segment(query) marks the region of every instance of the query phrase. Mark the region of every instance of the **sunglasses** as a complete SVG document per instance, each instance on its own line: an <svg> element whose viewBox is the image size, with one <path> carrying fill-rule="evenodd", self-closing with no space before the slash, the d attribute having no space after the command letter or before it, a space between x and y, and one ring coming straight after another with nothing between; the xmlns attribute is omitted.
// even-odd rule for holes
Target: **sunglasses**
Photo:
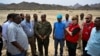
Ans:
<svg viewBox="0 0 100 56"><path fill-rule="evenodd" d="M71 20L75 20L77 19L73 19Z"/></svg>
<svg viewBox="0 0 100 56"><path fill-rule="evenodd" d="M100 22L100 19L95 19L94 22Z"/></svg>
<svg viewBox="0 0 100 56"><path fill-rule="evenodd" d="M84 19L88 19L90 18L86 18Z"/></svg>

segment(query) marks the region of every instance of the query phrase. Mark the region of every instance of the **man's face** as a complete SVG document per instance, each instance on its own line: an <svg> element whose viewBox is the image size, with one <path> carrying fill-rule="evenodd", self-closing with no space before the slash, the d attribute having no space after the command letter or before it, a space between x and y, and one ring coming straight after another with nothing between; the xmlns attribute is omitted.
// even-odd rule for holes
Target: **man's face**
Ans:
<svg viewBox="0 0 100 56"><path fill-rule="evenodd" d="M94 20L95 27L100 27L100 19L95 19L95 22Z"/></svg>
<svg viewBox="0 0 100 56"><path fill-rule="evenodd" d="M42 15L41 18L42 21L46 21L46 15Z"/></svg>
<svg viewBox="0 0 100 56"><path fill-rule="evenodd" d="M26 15L26 20L29 21L30 21L30 15Z"/></svg>
<svg viewBox="0 0 100 56"><path fill-rule="evenodd" d="M21 18L24 18L24 14L22 14Z"/></svg>
<svg viewBox="0 0 100 56"><path fill-rule="evenodd" d="M84 13L80 14L80 18L83 19L84 18L84 14L82 14Z"/></svg>
<svg viewBox="0 0 100 56"><path fill-rule="evenodd" d="M13 20L13 18L8 19L12 22Z"/></svg>
<svg viewBox="0 0 100 56"><path fill-rule="evenodd" d="M19 15L17 15L16 19L16 23L19 24L21 23L21 16Z"/></svg>
<svg viewBox="0 0 100 56"><path fill-rule="evenodd" d="M65 17L67 21L69 17L69 16L70 15L66 15Z"/></svg>
<svg viewBox="0 0 100 56"><path fill-rule="evenodd" d="M87 15L85 19L86 19L86 23L88 23L92 21L92 17L89 15Z"/></svg>
<svg viewBox="0 0 100 56"><path fill-rule="evenodd" d="M38 19L38 18L37 14L34 14L33 17L36 22Z"/></svg>
<svg viewBox="0 0 100 56"><path fill-rule="evenodd" d="M58 22L61 22L62 19L60 18L56 20L58 20Z"/></svg>

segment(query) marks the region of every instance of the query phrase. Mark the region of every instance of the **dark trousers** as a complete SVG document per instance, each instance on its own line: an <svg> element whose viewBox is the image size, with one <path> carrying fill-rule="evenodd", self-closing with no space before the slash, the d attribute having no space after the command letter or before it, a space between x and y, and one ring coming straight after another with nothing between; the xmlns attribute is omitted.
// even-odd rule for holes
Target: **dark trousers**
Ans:
<svg viewBox="0 0 100 56"><path fill-rule="evenodd" d="M85 52L85 48L87 44L87 41L82 40L83 48L83 54Z"/></svg>
<svg viewBox="0 0 100 56"><path fill-rule="evenodd" d="M60 44L60 56L64 55L63 54L64 41L64 39L55 39L54 42L55 54L55 56L57 56L58 52L57 53L58 47L59 42Z"/></svg>
<svg viewBox="0 0 100 56"><path fill-rule="evenodd" d="M72 43L68 41L67 40L67 44L69 56L76 56L76 53L77 43Z"/></svg>
<svg viewBox="0 0 100 56"><path fill-rule="evenodd" d="M83 52L83 56L92 56L88 54L86 50Z"/></svg>
<svg viewBox="0 0 100 56"><path fill-rule="evenodd" d="M45 56L48 56L48 51L49 41L49 37L45 37L47 38L43 40L39 38L37 38L38 44L39 56L43 56L43 46L45 50Z"/></svg>
<svg viewBox="0 0 100 56"><path fill-rule="evenodd" d="M12 55L10 56L26 56L26 53L28 52L21 52L20 54Z"/></svg>
<svg viewBox="0 0 100 56"><path fill-rule="evenodd" d="M1 38L0 39L0 56L2 55L1 51L2 53L3 42Z"/></svg>
<svg viewBox="0 0 100 56"><path fill-rule="evenodd" d="M11 55L7 50L6 52L7 56L11 56Z"/></svg>

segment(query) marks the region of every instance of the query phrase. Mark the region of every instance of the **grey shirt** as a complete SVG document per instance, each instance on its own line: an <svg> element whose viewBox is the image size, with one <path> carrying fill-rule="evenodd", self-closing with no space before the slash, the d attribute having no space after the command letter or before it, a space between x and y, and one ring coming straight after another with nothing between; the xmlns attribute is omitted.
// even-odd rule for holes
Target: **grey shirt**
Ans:
<svg viewBox="0 0 100 56"><path fill-rule="evenodd" d="M28 41L27 36L23 30L21 26L22 25L17 24L13 22L8 26L8 33L7 31L8 41L7 39L8 43L8 47L7 47L9 54L10 52L13 56L14 55L22 53L13 45L10 43L16 41L26 50L28 49Z"/></svg>

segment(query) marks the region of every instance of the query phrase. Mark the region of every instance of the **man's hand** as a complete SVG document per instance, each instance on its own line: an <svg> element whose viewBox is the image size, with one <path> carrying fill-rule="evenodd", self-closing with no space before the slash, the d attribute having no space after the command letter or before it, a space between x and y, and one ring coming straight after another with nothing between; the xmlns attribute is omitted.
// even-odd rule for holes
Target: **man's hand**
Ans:
<svg viewBox="0 0 100 56"><path fill-rule="evenodd" d="M46 35L42 38L45 39L46 39L47 36Z"/></svg>
<svg viewBox="0 0 100 56"><path fill-rule="evenodd" d="M39 37L39 38L43 40L43 38L40 34Z"/></svg>
<svg viewBox="0 0 100 56"><path fill-rule="evenodd" d="M25 52L24 48L16 41L10 43L15 46L20 52Z"/></svg>
<svg viewBox="0 0 100 56"><path fill-rule="evenodd" d="M19 49L21 53L26 51L22 48L21 48Z"/></svg>

